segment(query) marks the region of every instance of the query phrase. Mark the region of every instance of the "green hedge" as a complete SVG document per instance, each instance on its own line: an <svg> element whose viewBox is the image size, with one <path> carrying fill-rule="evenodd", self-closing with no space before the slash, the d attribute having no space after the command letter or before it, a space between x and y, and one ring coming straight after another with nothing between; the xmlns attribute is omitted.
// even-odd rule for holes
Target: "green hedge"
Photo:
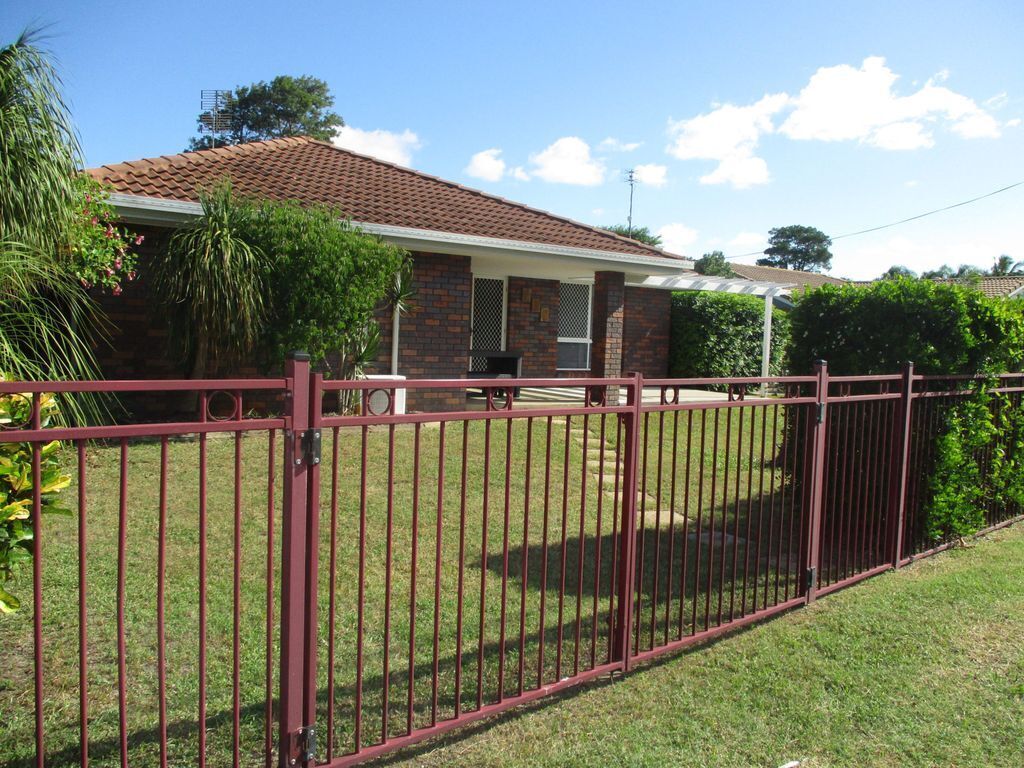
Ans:
<svg viewBox="0 0 1024 768"><path fill-rule="evenodd" d="M674 292L672 299L669 371L672 377L706 377L759 376L761 371L764 307L763 299L747 296L699 291ZM776 310L773 314L771 373L778 376L785 369L783 352L788 343L790 323L786 312Z"/></svg>
<svg viewBox="0 0 1024 768"><path fill-rule="evenodd" d="M896 279L865 286L825 286L800 297L791 315L792 329L789 357L792 373L810 373L817 358L827 360L830 374L847 375L897 372L904 361L913 360L918 374L967 374L1018 371L1024 354L1024 302L990 298L969 287L911 279ZM922 455L929 457L924 469L928 474L922 512L926 542L932 545L970 535L984 526L984 508L990 504L1002 507L1024 503L1024 410L1003 395L990 395L987 384L974 396L961 398L941 411L937 433ZM983 457L989 467L984 479L980 468ZM859 418L867 423L871 416L862 414Z"/></svg>
<svg viewBox="0 0 1024 768"><path fill-rule="evenodd" d="M917 372L927 374L1017 371L1024 356L1024 302L989 298L971 288L912 279L884 280L869 286L824 286L799 298L791 314L792 326L788 360L793 374L809 374L816 359L828 360L830 372L839 375L897 372L904 361L913 360Z"/></svg>

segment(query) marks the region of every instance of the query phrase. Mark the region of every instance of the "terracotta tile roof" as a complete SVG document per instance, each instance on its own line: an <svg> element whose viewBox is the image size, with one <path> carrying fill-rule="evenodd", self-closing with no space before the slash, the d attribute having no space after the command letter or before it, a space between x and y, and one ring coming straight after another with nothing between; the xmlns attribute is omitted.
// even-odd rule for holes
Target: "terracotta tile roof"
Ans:
<svg viewBox="0 0 1024 768"><path fill-rule="evenodd" d="M935 282L946 284L957 284L977 289L987 296L992 297L1007 297L1024 287L1024 275L1016 276L987 276L981 277L976 280L970 279L936 279Z"/></svg>
<svg viewBox="0 0 1024 768"><path fill-rule="evenodd" d="M354 221L646 256L676 257L665 252L597 228L393 164L336 147L332 144L303 137L294 137L133 161L91 169L87 172L121 193L182 201L197 201L197 187L212 185L227 176L241 195L337 207Z"/></svg>
<svg viewBox="0 0 1024 768"><path fill-rule="evenodd" d="M804 289L817 288L827 284L838 285L844 285L850 282L844 279L811 272L756 265L738 264L734 263L730 265L737 276L750 280L769 282L794 284L800 286Z"/></svg>

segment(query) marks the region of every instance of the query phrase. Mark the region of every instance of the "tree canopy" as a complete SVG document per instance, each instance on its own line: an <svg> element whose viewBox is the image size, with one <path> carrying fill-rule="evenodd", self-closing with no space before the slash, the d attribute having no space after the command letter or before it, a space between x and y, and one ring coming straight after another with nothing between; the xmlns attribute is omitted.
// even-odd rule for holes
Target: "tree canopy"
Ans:
<svg viewBox="0 0 1024 768"><path fill-rule="evenodd" d="M939 279L954 279L961 280L975 278L985 275L985 271L973 265L965 264L961 264L955 271L948 265L942 265L939 269L925 271L921 274L922 279L930 280Z"/></svg>
<svg viewBox="0 0 1024 768"><path fill-rule="evenodd" d="M656 234L650 232L649 227L637 227L635 226L631 228L626 225L619 224L600 227L603 229L648 245L659 247L662 245L662 238Z"/></svg>
<svg viewBox="0 0 1024 768"><path fill-rule="evenodd" d="M818 272L831 268L832 255L830 248L832 241L825 233L813 227L798 225L791 225L772 229L769 233L769 246L764 252L766 257L758 260L757 265Z"/></svg>
<svg viewBox="0 0 1024 768"><path fill-rule="evenodd" d="M262 81L246 86L239 86L232 92L220 117L226 118L230 128L225 135L217 137L217 145L230 145L293 136L307 136L328 141L344 123L342 117L331 110L335 101L326 82L308 75L296 77L283 75L274 78L270 83ZM207 132L190 139L189 150L207 149L213 146L214 138ZM214 117L210 112L203 112L197 117L198 129L210 125Z"/></svg>
<svg viewBox="0 0 1024 768"><path fill-rule="evenodd" d="M879 279L884 280L889 280L903 278L917 278L916 272L902 265L894 265L881 275Z"/></svg>
<svg viewBox="0 0 1024 768"><path fill-rule="evenodd" d="M1024 262L1017 262L1010 255L1002 254L994 263L989 274L992 276L1015 276L1024 274Z"/></svg>
<svg viewBox="0 0 1024 768"><path fill-rule="evenodd" d="M701 258L696 260L694 264L695 271L703 275L727 277L735 277L735 273L727 261L722 251L718 250L704 254Z"/></svg>

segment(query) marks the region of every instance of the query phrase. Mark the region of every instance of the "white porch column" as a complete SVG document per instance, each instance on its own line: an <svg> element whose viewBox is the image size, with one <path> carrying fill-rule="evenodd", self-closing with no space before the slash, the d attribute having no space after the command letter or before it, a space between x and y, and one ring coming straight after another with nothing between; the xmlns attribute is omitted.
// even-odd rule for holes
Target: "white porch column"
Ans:
<svg viewBox="0 0 1024 768"><path fill-rule="evenodd" d="M393 309L392 324L391 353L391 375L398 375L399 348L400 312L397 306Z"/></svg>
<svg viewBox="0 0 1024 768"><path fill-rule="evenodd" d="M763 337L762 344L762 356L761 377L768 377L770 374L770 362L771 346L774 291L769 290L764 297L765 304L764 311ZM766 394L767 385L763 382L760 389L762 397Z"/></svg>

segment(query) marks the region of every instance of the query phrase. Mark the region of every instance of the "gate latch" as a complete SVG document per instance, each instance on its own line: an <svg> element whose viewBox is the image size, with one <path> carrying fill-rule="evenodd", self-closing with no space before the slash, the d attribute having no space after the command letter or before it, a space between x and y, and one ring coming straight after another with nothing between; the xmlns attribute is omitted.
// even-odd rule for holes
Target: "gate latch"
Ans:
<svg viewBox="0 0 1024 768"><path fill-rule="evenodd" d="M305 463L309 465L319 465L321 462L321 429L308 429L300 433L300 455L296 460L296 464Z"/></svg>
<svg viewBox="0 0 1024 768"><path fill-rule="evenodd" d="M822 402L817 404L816 411L816 420L818 424L824 423L825 419L826 404Z"/></svg>
<svg viewBox="0 0 1024 768"><path fill-rule="evenodd" d="M285 754L282 754L282 766L306 766L314 763L316 752L316 735L314 726L306 726L300 728L290 735L288 747Z"/></svg>
<svg viewBox="0 0 1024 768"><path fill-rule="evenodd" d="M815 586L816 580L816 568L811 567L806 570L806 589L811 590Z"/></svg>

